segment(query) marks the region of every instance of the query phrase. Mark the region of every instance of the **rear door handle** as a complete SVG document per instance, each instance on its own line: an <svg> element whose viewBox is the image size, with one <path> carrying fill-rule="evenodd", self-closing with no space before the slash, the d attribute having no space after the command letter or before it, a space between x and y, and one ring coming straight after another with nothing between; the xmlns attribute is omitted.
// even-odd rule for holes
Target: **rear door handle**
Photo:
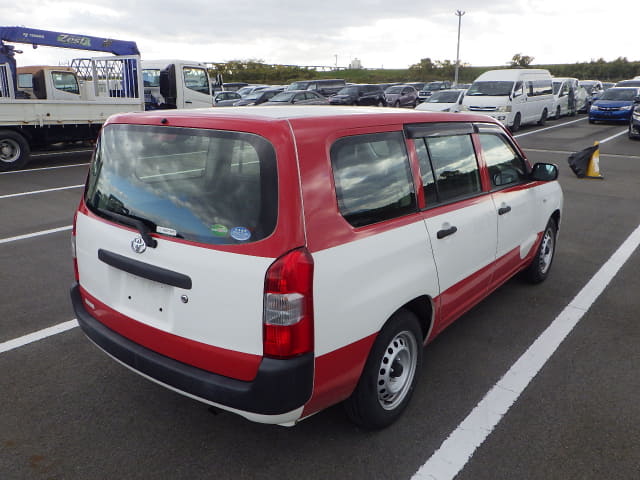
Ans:
<svg viewBox="0 0 640 480"><path fill-rule="evenodd" d="M437 238L440 239L444 238L457 232L457 227L453 226L451 226L451 227L447 229L439 230L437 233Z"/></svg>
<svg viewBox="0 0 640 480"><path fill-rule="evenodd" d="M499 215L503 215L511 211L511 207L509 206L505 206L498 209L498 213Z"/></svg>

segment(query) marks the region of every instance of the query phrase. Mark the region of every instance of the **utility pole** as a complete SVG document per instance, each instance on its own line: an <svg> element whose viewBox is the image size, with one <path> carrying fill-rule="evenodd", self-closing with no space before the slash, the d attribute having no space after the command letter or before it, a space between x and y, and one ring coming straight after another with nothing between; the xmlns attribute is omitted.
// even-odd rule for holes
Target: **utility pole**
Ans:
<svg viewBox="0 0 640 480"><path fill-rule="evenodd" d="M461 18L466 12L457 9L455 15L458 16L458 30L457 47L456 62L455 69L454 86L457 86L458 82L459 62L459 56L460 38L461 22Z"/></svg>

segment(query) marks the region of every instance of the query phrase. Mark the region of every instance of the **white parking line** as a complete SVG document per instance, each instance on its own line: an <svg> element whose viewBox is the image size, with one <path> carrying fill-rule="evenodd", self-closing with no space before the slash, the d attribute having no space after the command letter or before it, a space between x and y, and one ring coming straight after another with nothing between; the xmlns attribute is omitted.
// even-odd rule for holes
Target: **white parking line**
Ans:
<svg viewBox="0 0 640 480"><path fill-rule="evenodd" d="M528 385L587 311L640 244L640 227L639 225L618 249L590 280L551 324L535 341L442 444L440 447L414 475L411 480L438 480L453 479L463 468L475 452L482 444Z"/></svg>
<svg viewBox="0 0 640 480"><path fill-rule="evenodd" d="M0 199L3 199L16 197L30 195L52 192L84 187L84 183L79 185L75 185L41 190L25 192L10 194L0 196Z"/></svg>
<svg viewBox="0 0 640 480"><path fill-rule="evenodd" d="M587 119L587 117L584 117L579 119L567 122L536 130L516 135L514 135L514 138L518 138L529 135L561 127L582 121Z"/></svg>
<svg viewBox="0 0 640 480"><path fill-rule="evenodd" d="M0 175L6 175L24 173L29 173L39 171L52 170L59 169L76 167L83 166L88 166L89 164L88 162L86 163L76 164L56 166L52 167L45 167L29 169L17 170L4 172L0 172Z"/></svg>
<svg viewBox="0 0 640 480"><path fill-rule="evenodd" d="M77 320L74 319L69 321L58 324L17 338L0 344L0 353L8 352L9 351L46 338L72 329L78 326Z"/></svg>
<svg viewBox="0 0 640 480"><path fill-rule="evenodd" d="M627 133L627 129L625 128L624 130L603 140L599 141L600 144L602 144L614 139L618 137Z"/></svg>
<svg viewBox="0 0 640 480"><path fill-rule="evenodd" d="M0 244L7 243L36 237L49 234L70 230L72 229L72 225L67 225L67 226L51 229L43 231L26 234L17 236L0 239Z"/></svg>

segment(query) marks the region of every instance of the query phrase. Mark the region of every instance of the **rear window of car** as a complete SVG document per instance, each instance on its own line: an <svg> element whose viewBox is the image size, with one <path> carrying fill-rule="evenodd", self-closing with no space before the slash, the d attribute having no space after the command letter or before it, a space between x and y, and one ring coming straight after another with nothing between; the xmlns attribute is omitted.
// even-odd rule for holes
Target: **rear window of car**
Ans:
<svg viewBox="0 0 640 480"><path fill-rule="evenodd" d="M257 241L267 237L274 231L277 219L278 190L275 152L272 145L264 138L254 134L213 130L133 125L108 125L102 131L90 169L85 199L89 210L108 219L111 212L141 220L154 232L204 244L243 244Z"/></svg>

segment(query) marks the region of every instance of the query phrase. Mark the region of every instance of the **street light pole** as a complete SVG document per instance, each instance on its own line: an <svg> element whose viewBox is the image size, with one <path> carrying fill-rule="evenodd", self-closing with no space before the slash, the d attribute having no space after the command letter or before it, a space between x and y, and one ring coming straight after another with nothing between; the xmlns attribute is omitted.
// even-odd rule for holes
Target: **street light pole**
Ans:
<svg viewBox="0 0 640 480"><path fill-rule="evenodd" d="M459 54L460 38L461 22L461 18L466 12L459 10L457 10L455 14L458 16L458 30L457 49L456 60L455 71L454 86L457 86L458 82L459 62Z"/></svg>

